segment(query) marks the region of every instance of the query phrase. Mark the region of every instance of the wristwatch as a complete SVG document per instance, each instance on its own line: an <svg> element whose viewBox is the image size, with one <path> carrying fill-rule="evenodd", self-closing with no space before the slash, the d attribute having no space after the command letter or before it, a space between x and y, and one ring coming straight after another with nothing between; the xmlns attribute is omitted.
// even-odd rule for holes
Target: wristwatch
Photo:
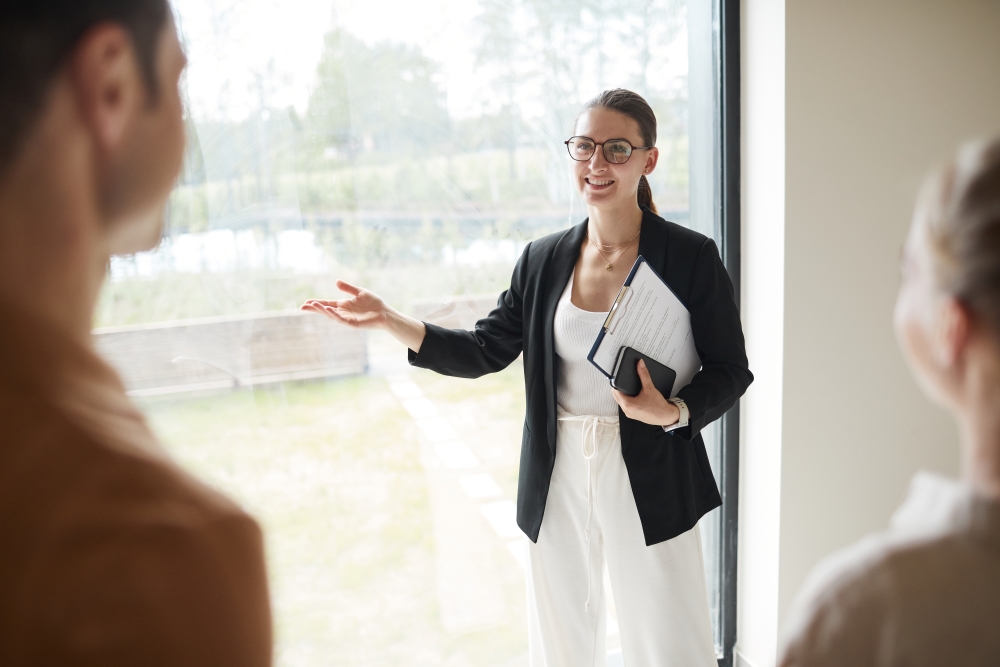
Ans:
<svg viewBox="0 0 1000 667"><path fill-rule="evenodd" d="M682 399L676 397L667 399L670 403L674 404L679 410L679 418L676 423L668 426L663 426L664 432L669 432L689 425L690 415L689 409L683 399Z"/></svg>

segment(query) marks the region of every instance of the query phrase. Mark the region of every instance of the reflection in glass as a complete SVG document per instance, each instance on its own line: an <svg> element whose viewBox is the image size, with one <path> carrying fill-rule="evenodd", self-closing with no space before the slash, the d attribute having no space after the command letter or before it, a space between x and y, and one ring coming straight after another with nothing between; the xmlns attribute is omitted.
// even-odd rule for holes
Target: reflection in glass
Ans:
<svg viewBox="0 0 1000 667"><path fill-rule="evenodd" d="M563 0L386 0L282 3L275 0L176 0L175 11L191 64L185 77L189 145L183 174L169 202L169 232L155 252L114 259L98 313L98 344L119 368L170 449L185 463L238 497L263 521L267 536L277 629L279 665L526 665L525 606L519 532L512 522L524 401L520 366L472 383L409 370L404 350L388 339L360 334L295 309L307 297L336 295L336 277L365 285L402 310L446 326L468 326L492 308L526 242L583 220L586 213L574 190L564 146L582 103L607 87L631 87L649 100L658 115L660 162L649 179L661 216L710 234L714 233L714 92L711 11L682 0L618 0L600 4ZM717 543L714 512L702 523L710 585L716 587ZM609 649L617 647L613 617Z"/></svg>

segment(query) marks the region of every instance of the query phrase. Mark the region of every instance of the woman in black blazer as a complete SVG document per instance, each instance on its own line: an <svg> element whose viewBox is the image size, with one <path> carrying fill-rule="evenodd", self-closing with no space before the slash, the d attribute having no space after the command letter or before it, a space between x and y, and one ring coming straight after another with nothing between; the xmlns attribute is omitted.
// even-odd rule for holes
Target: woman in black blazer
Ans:
<svg viewBox="0 0 1000 667"><path fill-rule="evenodd" d="M353 297L337 301L309 300L303 306L351 326L385 329L409 347L409 363L448 375L473 378L505 368L524 353L526 411L519 471L517 523L528 537L529 640L532 665L563 666L602 665L605 614L600 562L606 557L617 606L624 659L628 665L715 665L715 660L697 527L699 518L722 503L699 431L733 406L752 381L731 282L712 239L658 217L645 176L657 165L655 115L640 95L619 89L603 93L586 105L567 144L577 185L588 208L588 220L527 245L496 308L471 331L444 329L400 314L372 293L340 281L338 287ZM687 306L702 368L673 399L658 393L641 363L642 392L633 399L611 389L580 351L588 348L638 254L643 256Z"/></svg>

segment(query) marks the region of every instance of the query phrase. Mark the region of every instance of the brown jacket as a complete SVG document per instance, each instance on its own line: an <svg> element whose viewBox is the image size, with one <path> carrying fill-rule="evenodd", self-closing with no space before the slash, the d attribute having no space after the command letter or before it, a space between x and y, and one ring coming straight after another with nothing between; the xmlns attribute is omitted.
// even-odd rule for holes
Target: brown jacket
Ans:
<svg viewBox="0 0 1000 667"><path fill-rule="evenodd" d="M20 312L0 304L0 666L38 665L157 665L266 667L271 664L271 624L261 532L256 523L232 502L189 476L169 460L128 398L119 378L88 346L69 339Z"/></svg>

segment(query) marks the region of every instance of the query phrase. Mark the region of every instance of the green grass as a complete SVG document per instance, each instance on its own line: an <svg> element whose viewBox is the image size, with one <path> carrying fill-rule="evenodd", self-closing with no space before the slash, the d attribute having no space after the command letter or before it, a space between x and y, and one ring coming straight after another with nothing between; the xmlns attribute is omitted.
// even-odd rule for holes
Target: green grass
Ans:
<svg viewBox="0 0 1000 667"><path fill-rule="evenodd" d="M415 428L382 377L361 376L337 381L282 385L194 398L148 401L143 405L155 429L172 452L189 469L238 500L261 521L265 531L278 643L278 666L504 665L526 652L523 574L498 539L496 556L510 622L504 625L455 637L441 626L435 587L434 545L429 495ZM502 373L472 382L416 372L412 376L449 417L510 498L514 498L523 406L522 372L519 361Z"/></svg>

